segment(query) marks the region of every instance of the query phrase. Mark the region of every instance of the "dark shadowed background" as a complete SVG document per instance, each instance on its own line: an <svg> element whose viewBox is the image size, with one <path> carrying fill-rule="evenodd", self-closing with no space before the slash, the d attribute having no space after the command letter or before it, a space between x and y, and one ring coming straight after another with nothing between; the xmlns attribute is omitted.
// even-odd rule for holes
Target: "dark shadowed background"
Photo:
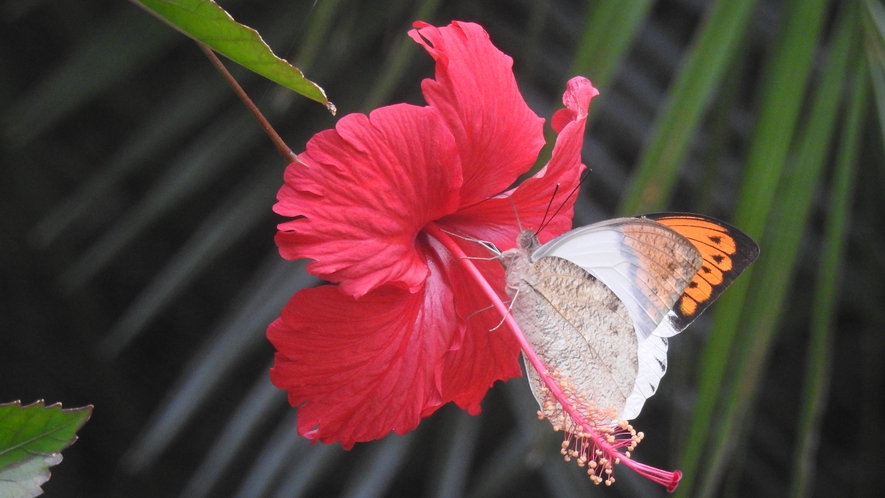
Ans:
<svg viewBox="0 0 885 498"><path fill-rule="evenodd" d="M294 411L267 379L274 349L264 339L265 328L296 289L317 284L299 262L282 261L272 241L278 219L270 210L286 164L193 42L130 3L116 1L8 0L0 4L0 402L45 400L71 407L94 404L94 414L44 487L47 496L658 496L665 490L619 467L613 489L596 488L558 453L560 437L535 418L536 406L521 378L492 388L476 418L447 405L406 437L393 436L343 452L339 446L310 446L295 434ZM340 0L280 2L222 0L220 4L323 87L342 115L396 102L422 103L420 79L433 76L433 60L404 35L416 18L443 25L454 19L480 22L500 49L513 57L518 83L532 109L547 120L557 108L567 79L580 72L603 92L593 101L583 160L592 170L576 206L576 224L661 209L701 212L737 223L761 243L762 253L735 312L722 302L671 343L670 371L634 425L647 434L634 457L654 466L687 470L683 493L694 496L875 496L882 487L883 399L885 220L881 117L884 78L881 5L875 2L669 0L628 2L561 0L379 2ZM228 65L296 153L311 135L336 123L323 107ZM733 341L712 324L737 324ZM697 414L705 401L713 412L706 421Z"/></svg>

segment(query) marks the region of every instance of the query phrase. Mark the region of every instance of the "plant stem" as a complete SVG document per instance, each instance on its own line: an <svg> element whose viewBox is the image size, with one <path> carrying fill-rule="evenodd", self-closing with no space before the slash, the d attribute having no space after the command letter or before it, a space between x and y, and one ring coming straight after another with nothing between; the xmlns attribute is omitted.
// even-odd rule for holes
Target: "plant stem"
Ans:
<svg viewBox="0 0 885 498"><path fill-rule="evenodd" d="M211 48L201 43L198 43L201 49L250 111L274 144L283 158L290 163L295 162L300 162L297 157L279 135L231 74L226 68Z"/></svg>

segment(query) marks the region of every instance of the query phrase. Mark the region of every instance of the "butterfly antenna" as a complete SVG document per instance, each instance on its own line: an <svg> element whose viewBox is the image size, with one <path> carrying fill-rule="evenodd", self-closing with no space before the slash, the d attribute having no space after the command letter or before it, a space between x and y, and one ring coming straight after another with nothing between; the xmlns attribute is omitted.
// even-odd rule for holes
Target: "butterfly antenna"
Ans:
<svg viewBox="0 0 885 498"><path fill-rule="evenodd" d="M541 225L538 230L538 234L545 228L549 221L556 217L562 209L568 202L579 190L585 181L589 176L589 170L585 170L582 174L578 186L577 184L559 206L551 217L548 220L546 211ZM559 184L557 184L550 202L547 207L548 212L559 188Z"/></svg>
<svg viewBox="0 0 885 498"><path fill-rule="evenodd" d="M555 186L553 194L550 199L546 208L539 227L538 232L540 232L547 223L547 217L549 213L553 203L560 188L560 184L558 182ZM553 215L555 217L559 210Z"/></svg>

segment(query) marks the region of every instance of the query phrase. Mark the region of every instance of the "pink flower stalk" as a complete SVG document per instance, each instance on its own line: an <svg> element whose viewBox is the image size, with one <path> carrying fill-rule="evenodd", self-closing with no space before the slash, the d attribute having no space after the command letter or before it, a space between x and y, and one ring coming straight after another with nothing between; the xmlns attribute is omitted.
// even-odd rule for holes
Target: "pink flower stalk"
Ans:
<svg viewBox="0 0 885 498"><path fill-rule="evenodd" d="M450 400L473 415L480 413L480 401L494 382L521 375L518 359L520 348L540 372L546 371L501 302L504 291L504 270L475 239L491 243L501 250L514 248L519 230L515 212L526 226L539 226L550 203L563 206L538 235L543 242L571 228L572 198L582 172L581 151L589 101L599 92L583 77L572 78L563 97L565 108L556 112L551 123L558 135L549 164L513 189L515 180L533 165L543 143L542 120L529 109L518 90L511 68L512 60L493 46L484 30L477 24L458 22L439 28L418 21L409 35L436 60L436 76L421 83L427 106L400 104L379 108L367 116L355 113L341 118L335 128L315 134L297 161L287 167L274 211L291 219L280 224L276 242L283 258L309 258L308 271L336 284L298 291L266 331L277 351L270 378L277 387L287 390L290 403L298 408L297 433L324 443L340 442L344 448L393 433L404 434ZM616 458L647 476L666 473L628 460L607 437L610 433L568 406L568 395L552 381L550 394L570 415L567 437L591 441L613 463ZM503 313L510 327L497 327Z"/></svg>

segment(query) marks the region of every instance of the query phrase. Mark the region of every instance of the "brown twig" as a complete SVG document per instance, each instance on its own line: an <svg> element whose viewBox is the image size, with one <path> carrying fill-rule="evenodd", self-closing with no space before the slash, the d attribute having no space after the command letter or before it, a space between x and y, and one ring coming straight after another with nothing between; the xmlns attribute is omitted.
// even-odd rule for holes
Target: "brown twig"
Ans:
<svg viewBox="0 0 885 498"><path fill-rule="evenodd" d="M229 72L211 48L201 43L197 43L216 68L222 75L225 79L256 119L277 148L279 152L288 163L298 162L298 158L278 134L234 78Z"/></svg>

